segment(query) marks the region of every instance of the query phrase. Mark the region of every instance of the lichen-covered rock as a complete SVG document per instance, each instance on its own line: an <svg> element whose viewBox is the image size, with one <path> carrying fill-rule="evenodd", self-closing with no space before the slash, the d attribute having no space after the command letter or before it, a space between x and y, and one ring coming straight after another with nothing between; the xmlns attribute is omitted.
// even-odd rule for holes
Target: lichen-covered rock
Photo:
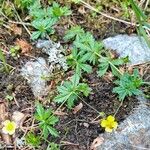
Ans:
<svg viewBox="0 0 150 150"><path fill-rule="evenodd" d="M44 53L48 54L48 59L46 60L43 58L37 58L37 60L35 61L29 61L22 67L21 71L21 75L27 79L32 89L33 93L35 97L41 97L47 94L47 86L46 81L44 78L52 75L55 68L57 68L67 70L68 68L64 54L64 50L60 44L58 43L54 43L53 41L49 40L38 40L36 47L42 49ZM47 62L49 63L46 63Z"/></svg>
<svg viewBox="0 0 150 150"><path fill-rule="evenodd" d="M114 50L121 56L119 57L124 57L129 56L130 63L128 63L133 65L142 63L150 61L150 49L147 44L143 37L140 38L140 37L136 35L122 35L122 34L114 37L110 37L103 40L103 41L105 48L109 49Z"/></svg>
<svg viewBox="0 0 150 150"><path fill-rule="evenodd" d="M36 44L37 48L41 48L43 51L44 52L47 54L48 54L49 58L48 56L48 61L50 65L56 66L60 68L61 67L66 71L68 68L64 54L64 50L60 44L61 43L54 43L53 41L49 40L38 40L37 45Z"/></svg>
<svg viewBox="0 0 150 150"><path fill-rule="evenodd" d="M41 58L39 58L35 61L29 61L22 67L21 71L21 75L27 79L32 89L33 93L35 97L40 97L46 94L46 80L43 78L49 76L49 75L52 71L53 68L48 67L46 63L45 59L40 57Z"/></svg>
<svg viewBox="0 0 150 150"><path fill-rule="evenodd" d="M135 150L150 149L150 108L145 104L146 102L143 98L139 98L141 103L138 108L134 109L136 110L120 124L118 129L114 132L110 134L111 133L105 133L101 135L99 135L105 139L103 144L98 147L97 150Z"/></svg>

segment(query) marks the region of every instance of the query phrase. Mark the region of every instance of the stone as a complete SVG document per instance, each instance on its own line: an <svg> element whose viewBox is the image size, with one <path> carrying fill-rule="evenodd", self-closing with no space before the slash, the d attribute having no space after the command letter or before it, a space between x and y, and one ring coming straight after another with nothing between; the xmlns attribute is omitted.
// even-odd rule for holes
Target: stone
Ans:
<svg viewBox="0 0 150 150"><path fill-rule="evenodd" d="M130 36L125 34L121 34L116 36L107 38L103 40L103 43L106 49L110 49L116 51L119 55L120 57L124 57L128 56L130 61L129 64L130 65L135 65L143 63L148 62L150 61L150 49L147 44L143 37L140 37L136 35L130 35Z"/></svg>
<svg viewBox="0 0 150 150"><path fill-rule="evenodd" d="M46 88L46 79L45 81L44 77L48 77L52 71L54 69L47 66L46 62L44 58L40 57L39 59L38 57L36 61L30 61L26 62L26 64L22 67L21 71L21 75L25 78L26 78L31 87L32 90L35 97L41 97L45 95L47 93Z"/></svg>

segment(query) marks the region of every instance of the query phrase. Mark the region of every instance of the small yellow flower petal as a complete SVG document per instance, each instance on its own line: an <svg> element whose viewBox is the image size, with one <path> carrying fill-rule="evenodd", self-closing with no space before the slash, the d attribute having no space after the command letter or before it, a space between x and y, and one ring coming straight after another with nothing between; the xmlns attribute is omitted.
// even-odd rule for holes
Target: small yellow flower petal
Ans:
<svg viewBox="0 0 150 150"><path fill-rule="evenodd" d="M10 120L5 120L5 121L1 123L5 126L10 123Z"/></svg>
<svg viewBox="0 0 150 150"><path fill-rule="evenodd" d="M107 123L107 120L103 119L101 122L101 126L104 127L106 127Z"/></svg>
<svg viewBox="0 0 150 150"><path fill-rule="evenodd" d="M106 132L110 132L110 133L114 130L108 127L106 127L105 130Z"/></svg>
<svg viewBox="0 0 150 150"><path fill-rule="evenodd" d="M6 127L4 127L3 126L2 131L4 134L8 134Z"/></svg>
<svg viewBox="0 0 150 150"><path fill-rule="evenodd" d="M114 122L115 120L116 119L112 116L110 114L107 118L108 121L110 122Z"/></svg>
<svg viewBox="0 0 150 150"><path fill-rule="evenodd" d="M118 123L116 121L112 123L112 127L115 129L117 129Z"/></svg>

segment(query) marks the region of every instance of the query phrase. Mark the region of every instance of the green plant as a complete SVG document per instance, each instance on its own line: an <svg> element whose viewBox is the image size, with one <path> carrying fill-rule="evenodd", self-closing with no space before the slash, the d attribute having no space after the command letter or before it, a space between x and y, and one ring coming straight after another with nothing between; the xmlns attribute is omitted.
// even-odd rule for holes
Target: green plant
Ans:
<svg viewBox="0 0 150 150"><path fill-rule="evenodd" d="M59 120L58 117L54 116L53 111L50 109L43 109L45 108L41 105L43 104L38 103L36 107L35 119L38 121L39 121L39 126L42 130L42 133L45 139L47 138L49 134L50 134L55 137L59 136L58 135L58 133L54 127Z"/></svg>
<svg viewBox="0 0 150 150"><path fill-rule="evenodd" d="M32 4L33 6L33 3L37 0L14 0L14 4L18 7L17 8L25 9L31 6Z"/></svg>
<svg viewBox="0 0 150 150"><path fill-rule="evenodd" d="M137 26L137 31L139 35L144 37L145 41L146 41L148 46L150 47L150 41L148 36L146 32L146 29L150 30L150 24L148 22L148 17L145 15L143 10L138 6L134 0L129 0L129 1L136 16L137 20L139 24L138 28Z"/></svg>
<svg viewBox="0 0 150 150"><path fill-rule="evenodd" d="M79 26L74 26L72 27L68 30L67 30L65 35L64 38L65 41L70 41L68 40L74 39L80 36L83 36L81 35L85 33L83 29Z"/></svg>
<svg viewBox="0 0 150 150"><path fill-rule="evenodd" d="M19 52L20 48L19 46L14 46L10 48L10 53L12 57L16 58Z"/></svg>
<svg viewBox="0 0 150 150"><path fill-rule="evenodd" d="M123 10L123 17L125 18L129 18L130 17L129 10L130 4L129 0L125 0L123 1L119 0L120 5Z"/></svg>
<svg viewBox="0 0 150 150"><path fill-rule="evenodd" d="M74 50L73 49L71 55L75 57L72 58L71 65L76 68L77 71L75 72L81 73L81 69L85 71L84 69L80 67L79 69L78 65L79 67L79 60L81 60L85 60L82 63L84 63L84 65L86 61L86 66L88 66L88 68L85 67L87 73L91 71L91 68L89 64L88 63L95 65L96 64L101 63L99 64L99 68L98 75L100 76L104 75L108 69L109 68L111 68L113 75L118 76L119 76L122 74L117 67L125 62L126 59L113 59L109 56L106 55L108 55L106 51L104 51L104 48L102 43L95 40L92 34L88 32L84 32L84 31L81 27L77 26L73 27L67 31L65 36L64 39L67 40L73 39L74 40L73 44ZM81 61L80 61L80 65L81 63ZM105 57L106 56L108 57ZM70 62L69 63L70 65Z"/></svg>
<svg viewBox="0 0 150 150"><path fill-rule="evenodd" d="M0 4L0 14L2 12L8 17L14 17L14 12L10 1L2 1Z"/></svg>
<svg viewBox="0 0 150 150"><path fill-rule="evenodd" d="M100 63L99 66L98 72L97 72L100 77L104 75L107 71L110 67L111 68L112 74L116 76L120 76L120 75L114 66L118 66L122 65L129 60L128 59L127 57L125 58L119 58L115 59L117 58L114 59L112 58L108 55L107 57L103 57L100 59L99 60Z"/></svg>
<svg viewBox="0 0 150 150"><path fill-rule="evenodd" d="M30 132L28 132L25 138L26 143L36 148L40 146L41 142L41 139L39 135L35 135L34 133Z"/></svg>
<svg viewBox="0 0 150 150"><path fill-rule="evenodd" d="M65 6L63 7L61 7L58 3L54 2L53 3L52 7L49 7L48 10L49 15L53 17L58 18L63 16L67 16L71 14L72 13L70 9L69 11L69 8Z"/></svg>
<svg viewBox="0 0 150 150"><path fill-rule="evenodd" d="M9 71L8 64L6 63L6 59L2 51L2 49L0 49L0 60L2 61L2 65L3 65L6 72L8 73ZM0 63L1 63L1 62L0 61ZM3 69L3 68L2 67L2 69ZM0 68L0 70L1 70L1 69Z"/></svg>
<svg viewBox="0 0 150 150"><path fill-rule="evenodd" d="M54 32L53 25L57 22L55 20L51 19L38 19L40 20L35 20L32 22L32 26L39 31L34 31L32 34L31 39L34 40L39 38L40 37L46 37L47 34L53 34Z"/></svg>
<svg viewBox="0 0 150 150"><path fill-rule="evenodd" d="M70 110L74 105L74 103L77 99L80 94L83 93L84 96L88 96L91 90L86 83L81 83L79 82L80 78L78 74L74 74L76 75L73 75L71 79L69 80L71 81L65 81L63 84L63 85L57 87L59 93L60 94L55 97L55 102L64 104L65 103L67 102L67 106Z"/></svg>
<svg viewBox="0 0 150 150"><path fill-rule="evenodd" d="M125 97L129 96L138 95L142 94L142 91L138 89L143 83L142 79L139 77L138 70L134 70L133 74L131 75L128 73L127 72L122 75L119 80L116 80L115 83L116 85L117 83L118 87L115 87L113 90L113 92L118 94L119 96L119 100L124 100L125 98Z"/></svg>
<svg viewBox="0 0 150 150"><path fill-rule="evenodd" d="M74 69L75 67L75 73L81 75L81 74L83 71L89 73L93 72L92 71L92 67L88 64L87 65L88 55L81 56L78 51L77 49L73 49L71 52L71 53L68 57L67 62L69 65L70 66Z"/></svg>
<svg viewBox="0 0 150 150"><path fill-rule="evenodd" d="M6 100L11 101L15 98L14 97L13 95L6 95L5 99L6 97Z"/></svg>
<svg viewBox="0 0 150 150"><path fill-rule="evenodd" d="M54 25L59 21L60 17L70 15L71 13L71 11L66 7L62 7L57 3L55 1L51 7L43 8L42 7L40 3L36 1L29 9L30 16L33 18L32 25L37 31L33 32L31 39L35 40L36 39L40 37L45 37L50 34L53 34L54 32Z"/></svg>
<svg viewBox="0 0 150 150"><path fill-rule="evenodd" d="M95 41L95 40L92 34L88 32L86 32L82 37L78 37L78 35L76 39L74 42L74 46L80 50L81 51L83 51L79 54L81 55L85 55L84 54L88 56L88 58L89 62L93 64L94 65L98 62L99 56L101 52L101 51L103 48L103 44L100 42Z"/></svg>
<svg viewBox="0 0 150 150"><path fill-rule="evenodd" d="M53 142L51 142L48 146L46 150L60 150L59 146L57 146L59 145Z"/></svg>

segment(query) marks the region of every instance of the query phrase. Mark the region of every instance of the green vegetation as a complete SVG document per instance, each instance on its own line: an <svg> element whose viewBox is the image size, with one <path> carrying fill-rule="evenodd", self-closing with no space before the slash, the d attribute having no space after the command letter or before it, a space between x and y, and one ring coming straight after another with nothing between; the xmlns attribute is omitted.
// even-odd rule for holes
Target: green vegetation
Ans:
<svg viewBox="0 0 150 150"><path fill-rule="evenodd" d="M114 80L114 87L112 91L121 103L131 96L143 95L143 92L140 90L141 86L147 83L142 80L137 69L134 70L133 73L129 73L126 68L126 63L128 62L128 58L120 58L111 55L111 51L105 49L101 41L94 37L93 31L86 28L84 29L79 25L75 25L73 19L71 18L67 28L69 28L62 39L64 45L69 48L69 50L66 57L69 68L67 71L71 71L71 76L63 76L66 78L58 85L56 85L57 89L54 96L53 102L55 102L55 109L49 108L49 104L45 107L41 97L40 102L36 104L34 118L37 126L29 131L28 132L25 137L26 144L36 149L40 149L42 144L46 143L47 150L60 150L60 146L55 139L59 137L59 132L56 128L59 119L55 113L64 105L69 109L66 111L71 111L73 108L82 97L88 97L91 93L91 88L86 82L85 75L92 73L96 68L97 76L100 78L104 78L109 72L112 76L112 80ZM55 35L56 26L67 16L72 15L69 5L63 6L53 0L50 0L45 3L39 0L22 0L6 1L2 0L0 3L1 8L0 12L4 18L0 21L1 26L8 27L7 21L11 23L14 21L12 21L16 16L17 20L15 23L31 30L31 40L45 39L49 39L51 35ZM128 22L131 16L130 10L135 13L136 21L134 26L137 30L138 34L144 38L150 47L150 41L146 30L150 30L150 25L148 22L148 18L144 12L134 0L117 1L113 0L111 2L107 0L99 2L95 2L95 7L94 7L82 0L71 0L74 2L82 5L91 10L88 17L95 18L99 15L102 15L116 21L124 22L131 25L133 23ZM120 6L121 12L118 16L123 17L120 19L102 13L105 8L110 8L114 4L114 6ZM5 71L9 73L10 69L10 65L7 64L6 57L3 53L2 49L0 49L0 70ZM11 46L9 55L14 58L17 58L20 48L17 46ZM15 101L15 96L9 94L4 98L10 102L14 99ZM23 17L23 21L14 13L18 11ZM77 10L83 15L81 16L87 15L85 10ZM44 79L50 81L55 78L49 77L41 77ZM112 12L116 12L120 10L112 8ZM105 116L102 114L97 110L99 116ZM16 8L16 11L13 7L13 4ZM54 82L54 85L60 81ZM119 68L123 67L124 71Z"/></svg>
<svg viewBox="0 0 150 150"><path fill-rule="evenodd" d="M7 62L6 64L6 59L2 51L2 49L0 49L0 62L1 60L0 64L1 62L3 66L5 71L8 73L9 73L9 68ZM0 70L3 70L3 68L0 68Z"/></svg>
<svg viewBox="0 0 150 150"><path fill-rule="evenodd" d="M44 136L45 140L48 136L50 134L55 137L59 136L58 135L58 133L54 127L54 126L59 120L57 119L59 118L53 115L53 111L50 109L44 109L42 105L39 102L36 107L36 111L35 118L38 122L39 120L39 126L41 130L42 128L42 135Z"/></svg>
<svg viewBox="0 0 150 150"><path fill-rule="evenodd" d="M59 21L60 17L65 16L67 16L71 14L71 11L66 7L62 7L57 3L55 1L51 7L43 8L42 7L40 3L36 1L29 9L30 11L30 15L33 19L31 23L32 25L37 31L34 31L32 34L31 39L34 40L38 39L39 37L43 38L49 36L47 35L53 34L55 30L54 29L54 25Z"/></svg>
<svg viewBox="0 0 150 150"><path fill-rule="evenodd" d="M119 80L115 81L115 84L119 85L117 86L119 87L115 87L113 90L113 92L118 94L119 95L119 99L122 100L126 99L125 98L125 97L134 95L138 95L142 94L142 91L140 90L139 89L142 84L143 80L142 82L142 78L141 80L138 73L138 70L134 70L133 74L131 75L128 73L124 73Z"/></svg>
<svg viewBox="0 0 150 150"><path fill-rule="evenodd" d="M56 95L55 102L65 104L63 103L67 102L67 106L68 108L72 108L74 105L74 101L77 100L78 97L80 93L83 93L84 96L88 96L89 95L91 90L86 83L81 83L79 82L80 78L78 74L76 74L69 80L71 81L65 81L63 85L59 86L58 85L58 89L57 87L59 93L60 93L57 97Z"/></svg>
<svg viewBox="0 0 150 150"><path fill-rule="evenodd" d="M150 41L148 36L146 32L146 29L150 30L150 24L148 22L148 18L143 11L136 3L135 1L131 0L130 1L130 3L134 12L136 16L137 22L139 23L139 27L138 25L137 30L140 36L143 36L147 43L150 48Z"/></svg>
<svg viewBox="0 0 150 150"><path fill-rule="evenodd" d="M32 147L37 148L40 146L41 140L40 136L38 135L33 134L35 133L29 132L28 133L25 138L27 144L31 145Z"/></svg>

